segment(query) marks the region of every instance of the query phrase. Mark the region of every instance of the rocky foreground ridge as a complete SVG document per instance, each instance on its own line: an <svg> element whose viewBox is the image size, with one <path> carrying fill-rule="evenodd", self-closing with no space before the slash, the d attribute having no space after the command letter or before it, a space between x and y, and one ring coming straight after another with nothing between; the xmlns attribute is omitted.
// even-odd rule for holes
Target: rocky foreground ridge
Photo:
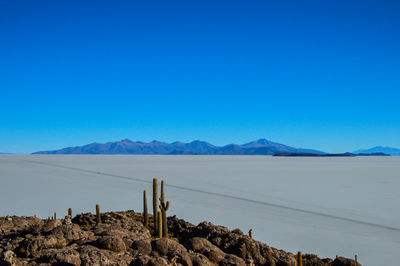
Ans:
<svg viewBox="0 0 400 266"><path fill-rule="evenodd" d="M175 217L168 217L169 238L155 238L153 232L142 224L143 214L132 211L124 212L110 212L101 214L101 223L96 225L96 215L89 213L76 215L72 220L68 215L65 219L45 220L34 217L0 217L0 265L187 265L199 266L214 265L259 265L294 266L298 265L296 255L270 247L243 234L239 229L231 230L222 226L217 226L207 222L203 222L196 226ZM306 254L302 256L304 266L341 266L355 266L360 265L353 260L339 257L334 260L330 259L321 259L314 255Z"/></svg>

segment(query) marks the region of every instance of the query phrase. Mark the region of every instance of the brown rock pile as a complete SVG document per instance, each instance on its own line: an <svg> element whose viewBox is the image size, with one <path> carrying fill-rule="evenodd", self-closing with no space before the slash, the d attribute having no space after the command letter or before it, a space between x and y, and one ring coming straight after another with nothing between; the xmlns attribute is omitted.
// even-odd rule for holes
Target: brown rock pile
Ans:
<svg viewBox="0 0 400 266"><path fill-rule="evenodd" d="M175 265L196 266L219 265L253 265L296 266L297 262L294 254L272 248L245 235L238 229L231 231L227 228L206 222L201 223L197 226L173 217L169 217L168 222L170 238L154 238L154 232L143 226L141 214L137 214L132 211L125 212L109 212L101 215L102 223L96 225L96 217L92 214L80 214L72 219L68 218L61 220L42 220L35 217L0 217L0 265ZM320 259L314 255L305 254L303 258L303 266L320 266L327 265L331 266L358 265L355 261L340 257L334 260L328 259Z"/></svg>

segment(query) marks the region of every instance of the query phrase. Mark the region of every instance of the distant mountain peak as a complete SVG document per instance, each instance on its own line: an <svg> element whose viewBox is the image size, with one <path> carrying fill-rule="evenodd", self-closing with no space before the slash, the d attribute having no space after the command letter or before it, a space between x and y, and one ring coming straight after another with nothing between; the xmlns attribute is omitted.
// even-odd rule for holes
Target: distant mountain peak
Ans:
<svg viewBox="0 0 400 266"><path fill-rule="evenodd" d="M279 146L284 147L282 146L288 147L285 145L273 142L263 138L257 140L247 143L246 143L241 146L246 147L248 147L249 148L270 146L270 145Z"/></svg>
<svg viewBox="0 0 400 266"><path fill-rule="evenodd" d="M400 149L392 147L382 146L375 146L375 147L368 149L362 149L354 151L353 153L358 154L365 154L378 153L382 153L387 154L393 156L400 156Z"/></svg>
<svg viewBox="0 0 400 266"><path fill-rule="evenodd" d="M272 142L264 138L260 138L262 139L259 139L253 142L253 143L257 143L266 145L267 144L272 143Z"/></svg>

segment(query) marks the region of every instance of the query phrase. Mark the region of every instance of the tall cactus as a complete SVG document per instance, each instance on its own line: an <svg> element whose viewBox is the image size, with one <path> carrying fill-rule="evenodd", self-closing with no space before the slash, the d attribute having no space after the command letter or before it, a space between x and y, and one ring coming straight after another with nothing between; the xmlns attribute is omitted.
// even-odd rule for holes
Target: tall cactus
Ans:
<svg viewBox="0 0 400 266"><path fill-rule="evenodd" d="M167 217L166 212L168 211L169 207L169 202L168 200L165 204L164 184L164 181L162 181L161 184L161 191L160 204L159 206L161 210L162 216L162 236L164 237L168 237Z"/></svg>
<svg viewBox="0 0 400 266"><path fill-rule="evenodd" d="M153 219L154 231L157 232L157 225L158 225L157 221L158 215L157 217L158 207L158 182L157 178L153 178Z"/></svg>
<svg viewBox="0 0 400 266"><path fill-rule="evenodd" d="M68 214L72 219L72 208L69 208L68 210Z"/></svg>
<svg viewBox="0 0 400 266"><path fill-rule="evenodd" d="M99 204L96 204L96 225L101 223L100 211L100 207Z"/></svg>
<svg viewBox="0 0 400 266"><path fill-rule="evenodd" d="M162 237L162 225L161 212L159 211L157 211L157 217L156 215L158 223L157 228L158 229L157 232L157 237L160 238Z"/></svg>
<svg viewBox="0 0 400 266"><path fill-rule="evenodd" d="M143 214L144 220L143 222L145 227L148 227L148 212L147 199L146 190L144 190L143 195L143 205L144 203L143 210Z"/></svg>
<svg viewBox="0 0 400 266"><path fill-rule="evenodd" d="M302 252L299 251L297 254L297 265L299 266L303 266L302 259Z"/></svg>

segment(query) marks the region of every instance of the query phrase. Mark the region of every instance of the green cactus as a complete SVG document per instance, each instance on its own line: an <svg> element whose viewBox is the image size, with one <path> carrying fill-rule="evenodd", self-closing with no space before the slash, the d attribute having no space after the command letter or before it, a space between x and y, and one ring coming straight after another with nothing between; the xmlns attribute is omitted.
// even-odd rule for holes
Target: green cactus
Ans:
<svg viewBox="0 0 400 266"><path fill-rule="evenodd" d="M249 237L252 238L252 231L254 230L250 229L249 232Z"/></svg>
<svg viewBox="0 0 400 266"><path fill-rule="evenodd" d="M157 217L158 207L158 182L157 178L153 178L153 222L154 230L155 232L159 231L157 229L158 222L157 221L158 215Z"/></svg>
<svg viewBox="0 0 400 266"><path fill-rule="evenodd" d="M100 211L100 207L99 204L96 204L96 225L101 223Z"/></svg>
<svg viewBox="0 0 400 266"><path fill-rule="evenodd" d="M143 222L145 227L148 227L148 212L147 199L146 190L144 190L143 195L143 205L144 203L143 210L143 214L144 220Z"/></svg>
<svg viewBox="0 0 400 266"><path fill-rule="evenodd" d="M168 210L170 204L168 200L165 204L164 184L164 181L162 181L161 184L161 192L160 203L159 208L161 209L162 217L162 236L164 237L168 237L167 217L166 213Z"/></svg>

